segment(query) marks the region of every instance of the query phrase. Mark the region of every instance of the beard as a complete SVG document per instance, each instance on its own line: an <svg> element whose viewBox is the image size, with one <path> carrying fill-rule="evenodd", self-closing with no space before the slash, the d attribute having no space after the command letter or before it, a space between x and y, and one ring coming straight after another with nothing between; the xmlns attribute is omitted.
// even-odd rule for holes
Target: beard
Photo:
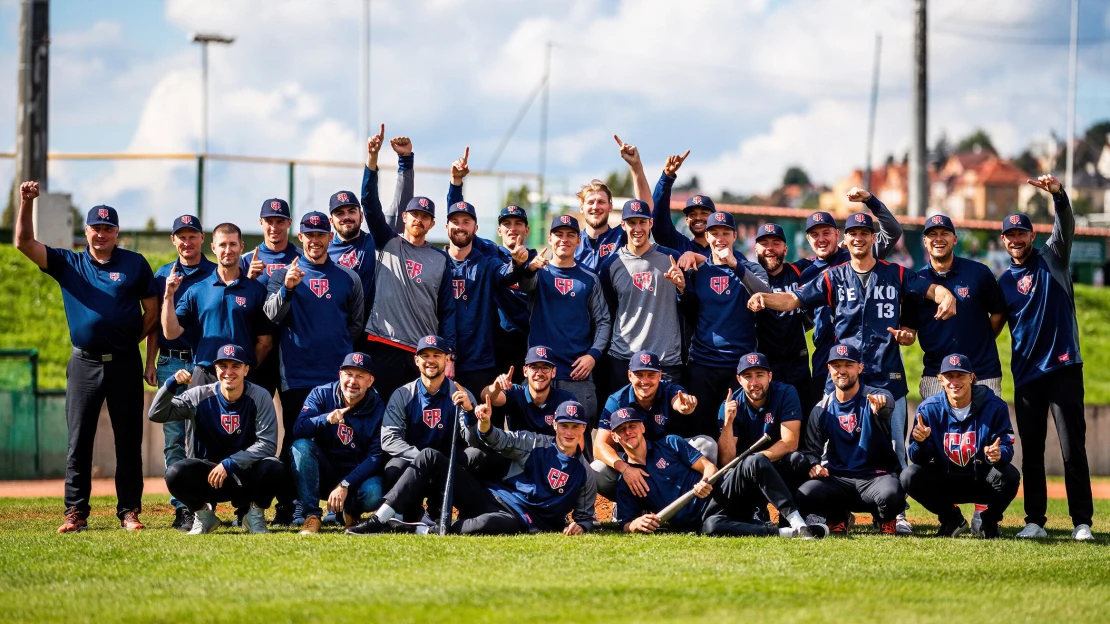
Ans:
<svg viewBox="0 0 1110 624"><path fill-rule="evenodd" d="M858 376L854 377L850 375L843 379L835 376L833 378L834 385L841 390L847 390L855 386L858 381Z"/></svg>
<svg viewBox="0 0 1110 624"><path fill-rule="evenodd" d="M453 245L460 248L464 248L470 245L475 235L464 232L454 232L449 235L450 240Z"/></svg>
<svg viewBox="0 0 1110 624"><path fill-rule="evenodd" d="M771 252L770 258L763 254L758 255L757 258L758 263L769 273L776 271L782 266L785 257Z"/></svg>

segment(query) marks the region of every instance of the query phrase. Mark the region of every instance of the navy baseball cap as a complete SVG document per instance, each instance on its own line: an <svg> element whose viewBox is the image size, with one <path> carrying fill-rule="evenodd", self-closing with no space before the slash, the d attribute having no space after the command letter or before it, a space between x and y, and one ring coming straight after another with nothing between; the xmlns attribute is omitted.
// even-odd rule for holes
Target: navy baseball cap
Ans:
<svg viewBox="0 0 1110 624"><path fill-rule="evenodd" d="M787 240L783 229L780 225L774 223L764 223L758 230L755 240L757 241L765 237L775 237L785 241Z"/></svg>
<svg viewBox="0 0 1110 624"><path fill-rule="evenodd" d="M373 374L372 366L373 364L370 356L361 352L354 352L345 356L344 360L340 368L356 368L364 371L368 373Z"/></svg>
<svg viewBox="0 0 1110 624"><path fill-rule="evenodd" d="M586 411L583 405L577 401L565 401L557 407L554 417L555 422L560 422L575 423L585 425L589 424L586 418Z"/></svg>
<svg viewBox="0 0 1110 624"><path fill-rule="evenodd" d="M549 230L550 233L559 228L571 228L576 231L580 231L579 222L574 216L568 215L560 215L553 218Z"/></svg>
<svg viewBox="0 0 1110 624"><path fill-rule="evenodd" d="M245 349L237 345L229 344L223 346L218 349L217 356L215 361L227 360L234 361L246 364L250 364L250 359Z"/></svg>
<svg viewBox="0 0 1110 624"><path fill-rule="evenodd" d="M528 365L536 363L544 363L554 367L556 365L552 359L552 349L540 345L529 348L524 363Z"/></svg>
<svg viewBox="0 0 1110 624"><path fill-rule="evenodd" d="M1009 230L1017 229L1018 230L1033 231L1033 229L1031 221L1027 215L1022 213L1015 213L1009 215L1002 220L1002 229L1003 233Z"/></svg>
<svg viewBox="0 0 1110 624"><path fill-rule="evenodd" d="M446 354L449 353L445 339L435 335L429 335L420 339L417 344L417 353L427 350L437 350Z"/></svg>
<svg viewBox="0 0 1110 624"><path fill-rule="evenodd" d="M623 207L622 212L622 220L626 220L632 218L651 218L652 216L650 208L646 203L640 200L633 199L626 202Z"/></svg>
<svg viewBox="0 0 1110 624"><path fill-rule="evenodd" d="M264 201L260 211L260 218L277 217L291 219L291 213L288 203L284 200L277 198L272 198Z"/></svg>
<svg viewBox="0 0 1110 624"><path fill-rule="evenodd" d="M834 346L830 349L828 361L831 362L837 360L844 360L856 363L861 363L861 357L858 349L850 345L843 344L839 344Z"/></svg>
<svg viewBox="0 0 1110 624"><path fill-rule="evenodd" d="M837 229L838 227L836 221L830 213L821 211L823 212L816 212L807 217L805 229L807 232L814 227L821 226L829 226Z"/></svg>
<svg viewBox="0 0 1110 624"><path fill-rule="evenodd" d="M175 234L182 229L193 229L199 232L203 232L201 224L197 217L190 215L182 215L175 219L171 230L171 234Z"/></svg>
<svg viewBox="0 0 1110 624"><path fill-rule="evenodd" d="M955 228L950 218L945 215L938 214L926 218L925 223L925 227L923 233L926 233L932 229L937 228L943 228L955 233Z"/></svg>
<svg viewBox="0 0 1110 624"><path fill-rule="evenodd" d="M876 230L873 218L870 214L861 212L850 215L845 222L845 231L850 229L863 227L869 229L874 232Z"/></svg>
<svg viewBox="0 0 1110 624"><path fill-rule="evenodd" d="M329 200L329 213L333 212L340 207L349 206L353 206L360 207L360 203L355 194L349 191L338 191L331 196Z"/></svg>
<svg viewBox="0 0 1110 624"><path fill-rule="evenodd" d="M433 201L426 197L412 197L406 206L405 212L420 211L427 213L434 218L435 214L435 205Z"/></svg>
<svg viewBox="0 0 1110 624"><path fill-rule="evenodd" d="M687 199L686 204L683 210L684 215L692 209L697 208L703 208L712 212L716 211L714 202L709 196L703 195L694 195Z"/></svg>
<svg viewBox="0 0 1110 624"><path fill-rule="evenodd" d="M476 220L476 208L471 204L464 201L460 201L450 205L447 211L447 218L448 218L457 213L463 213L470 216Z"/></svg>
<svg viewBox="0 0 1110 624"><path fill-rule="evenodd" d="M610 431L617 431L621 426L630 422L644 422L644 419L638 410L627 408L621 408L616 411L611 413L609 419Z"/></svg>
<svg viewBox="0 0 1110 624"><path fill-rule="evenodd" d="M767 370L771 370L770 365L765 355L761 353L755 352L741 357L737 370L737 375L751 368L762 368Z"/></svg>
<svg viewBox="0 0 1110 624"><path fill-rule="evenodd" d="M729 228L736 232L735 222L732 214L725 212L714 212L707 218L707 229L720 226Z"/></svg>
<svg viewBox="0 0 1110 624"><path fill-rule="evenodd" d="M86 225L90 226L101 225L106 225L119 228L118 215L115 209L106 205L98 205L90 209L87 214Z"/></svg>
<svg viewBox="0 0 1110 624"><path fill-rule="evenodd" d="M638 351L631 357L629 370L632 372L643 371L652 371L661 372L662 368L657 355L649 351Z"/></svg>
<svg viewBox="0 0 1110 624"><path fill-rule="evenodd" d="M505 219L511 217L521 218L527 225L528 221L528 216L526 211L519 206L515 205L509 205L502 209L498 217L498 225Z"/></svg>
<svg viewBox="0 0 1110 624"><path fill-rule="evenodd" d="M303 215L300 224L300 233L318 232L323 233L331 233L331 228L330 221L327 216L322 213L317 211L313 211Z"/></svg>
<svg viewBox="0 0 1110 624"><path fill-rule="evenodd" d="M966 356L961 354L951 354L943 359L939 371L942 374L948 372L961 372L970 374L974 373L970 359Z"/></svg>

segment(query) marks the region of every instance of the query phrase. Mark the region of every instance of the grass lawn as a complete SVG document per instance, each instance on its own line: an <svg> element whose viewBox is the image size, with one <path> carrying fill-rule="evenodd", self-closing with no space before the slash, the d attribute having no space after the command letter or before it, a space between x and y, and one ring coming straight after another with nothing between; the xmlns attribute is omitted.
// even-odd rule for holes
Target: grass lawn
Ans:
<svg viewBox="0 0 1110 624"><path fill-rule="evenodd" d="M868 530L847 538L808 542L769 538L715 539L683 535L625 536L609 531L572 539L556 535L491 538L446 538L388 535L352 539L335 531L308 538L287 531L252 537L228 527L211 536L191 537L169 529L172 518L164 496L149 496L143 518L149 529L137 535L116 529L112 498L93 499L92 530L78 535L56 536L62 504L59 499L0 499L0 617L0 621L136 621L211 622L350 621L361 615L377 622L523 621L743 621L759 615L764 621L831 622L857 621L1004 622L1016 620L1087 622L1105 621L1110 595L1110 535L1099 533L1096 544L1071 542L1065 501L1050 500L1050 540L1040 543L997 540L881 537ZM1021 520L1021 500L1012 506L1003 532L1012 537ZM919 534L936 530L915 504ZM1097 500L1096 516L1110 516L1110 501Z"/></svg>

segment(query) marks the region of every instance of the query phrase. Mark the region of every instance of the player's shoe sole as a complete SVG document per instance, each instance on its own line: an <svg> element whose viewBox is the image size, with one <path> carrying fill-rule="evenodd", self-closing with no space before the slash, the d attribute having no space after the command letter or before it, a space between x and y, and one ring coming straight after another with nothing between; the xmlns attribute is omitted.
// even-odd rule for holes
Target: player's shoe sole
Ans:
<svg viewBox="0 0 1110 624"><path fill-rule="evenodd" d="M1022 539L1043 539L1048 538L1048 535L1044 528L1034 523L1028 523L1023 529L1016 534L1016 537Z"/></svg>
<svg viewBox="0 0 1110 624"><path fill-rule="evenodd" d="M405 522L398 518L392 518L387 523L390 529L396 532L402 533L421 534L433 534L438 533L435 526L430 526L423 521L417 522Z"/></svg>

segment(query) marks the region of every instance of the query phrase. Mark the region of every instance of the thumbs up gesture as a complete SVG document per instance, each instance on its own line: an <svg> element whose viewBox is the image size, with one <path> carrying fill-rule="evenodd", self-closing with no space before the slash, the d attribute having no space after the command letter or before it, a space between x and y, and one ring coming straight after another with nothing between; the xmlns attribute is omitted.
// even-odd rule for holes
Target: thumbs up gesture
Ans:
<svg viewBox="0 0 1110 624"><path fill-rule="evenodd" d="M301 282L304 276L304 271L299 268L299 256L296 256L289 266L285 276L284 284L287 289L293 289Z"/></svg>
<svg viewBox="0 0 1110 624"><path fill-rule="evenodd" d="M678 267L674 258L668 255L671 267L664 275L664 277L675 285L680 294L685 291L685 278L681 268Z"/></svg>
<svg viewBox="0 0 1110 624"><path fill-rule="evenodd" d="M265 265L260 258L261 244L255 249L250 265L249 265L247 277L250 279L255 279L261 275L265 269Z"/></svg>
<svg viewBox="0 0 1110 624"><path fill-rule="evenodd" d="M922 416L919 412L916 416L916 422L911 432L914 440L920 443L928 439L928 438L931 433L931 428L927 427L923 422Z"/></svg>
<svg viewBox="0 0 1110 624"><path fill-rule="evenodd" d="M732 398L732 391L726 391L726 398L724 404L724 425L726 428L731 425L736 416L738 408L738 402Z"/></svg>
<svg viewBox="0 0 1110 624"><path fill-rule="evenodd" d="M1001 458L1001 451L1000 444L1001 436L998 436L991 445L984 448L984 454L987 460L991 463L997 463Z"/></svg>
<svg viewBox="0 0 1110 624"><path fill-rule="evenodd" d="M343 424L346 412L351 408L347 407L342 407L334 410L328 414L327 421L329 425Z"/></svg>

